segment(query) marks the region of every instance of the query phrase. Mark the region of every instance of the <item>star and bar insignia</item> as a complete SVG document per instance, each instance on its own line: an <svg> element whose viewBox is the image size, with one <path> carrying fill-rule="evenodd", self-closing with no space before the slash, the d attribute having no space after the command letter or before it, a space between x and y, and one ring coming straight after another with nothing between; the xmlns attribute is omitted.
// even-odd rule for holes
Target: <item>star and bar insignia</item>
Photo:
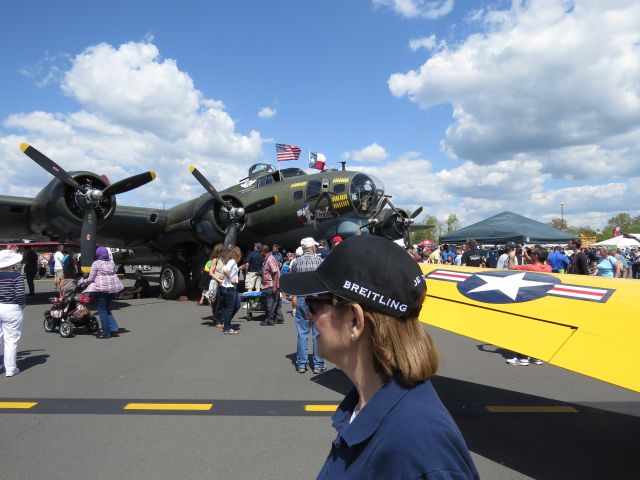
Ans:
<svg viewBox="0 0 640 480"><path fill-rule="evenodd" d="M548 295L561 297L569 299L605 303L615 291L615 289L596 288L564 283L560 278L542 273L507 270L479 272L475 274L443 269L437 269L426 275L424 279L431 279L452 282L456 282L458 291L466 297L479 302L500 304L525 302L542 298Z"/></svg>

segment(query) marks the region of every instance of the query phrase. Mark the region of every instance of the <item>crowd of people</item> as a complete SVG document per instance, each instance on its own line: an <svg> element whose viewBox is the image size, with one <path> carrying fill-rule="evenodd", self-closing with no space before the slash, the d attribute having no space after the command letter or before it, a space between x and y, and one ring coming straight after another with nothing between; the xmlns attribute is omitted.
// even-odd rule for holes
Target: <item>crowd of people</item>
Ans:
<svg viewBox="0 0 640 480"><path fill-rule="evenodd" d="M556 245L548 248L542 245L524 246L518 245L514 242L508 242L503 246L494 246L481 248L475 240L469 238L464 245L443 245L434 249L424 248L419 245L407 247L408 252L418 263L432 263L500 269L510 269L598 276L614 278L629 278L640 279L640 251L639 247L627 248L593 247L583 246L580 239L570 240L567 245Z"/></svg>
<svg viewBox="0 0 640 480"><path fill-rule="evenodd" d="M297 341L295 365L297 373L305 373L309 367L316 375L326 369L324 361L317 353L316 343L317 331L307 317L307 309L304 296L288 296L281 291L280 284L282 277L291 273L310 272L318 268L331 252L331 248L342 242L341 236L334 236L329 244L326 240L315 241L312 237L303 238L295 251L283 251L278 243L271 246L255 242L253 249L243 255L238 247L224 248L222 244L215 245L202 269L200 282L201 294L197 304L202 305L209 304L212 310L212 325L226 335L237 335L240 331L232 326L231 319L241 307L241 298L239 286L244 278L244 291L250 294L258 294L262 304L253 304L259 308L263 308L265 313L260 325L267 327L285 323L282 308L283 302L291 303L298 337ZM309 342L311 342L312 362L309 366L308 357Z"/></svg>
<svg viewBox="0 0 640 480"><path fill-rule="evenodd" d="M293 304L297 335L296 372L305 373L309 365L315 374L325 370L325 358L340 368L355 386L338 407L332 420L338 434L318 478L434 478L443 476L470 479L479 477L461 433L429 381L438 368L438 358L432 339L420 324L419 317L426 291L424 278L416 263L389 240L371 236L355 236L344 241L336 235L330 243L304 237L295 252L283 252L278 245L270 246L257 243L244 258L238 247L215 245L203 269L202 294L198 303L210 302L214 323L226 335L238 335L230 321L240 307L239 282L243 275L247 290L260 291L266 303L266 313L261 325L270 326L284 322L281 302L286 298ZM19 373L15 360L17 343L20 337L25 303L24 280L17 268L24 256L10 250L0 251L0 334L4 339L4 363L6 377ZM111 303L117 296L138 295L144 291L141 271L136 271L137 283L125 290L117 275L117 269L106 248L98 247L88 276L76 279L81 288L95 297L102 327L101 339L118 336L119 326L111 311ZM63 288L65 255L60 250L61 272L56 278L57 288ZM402 438L420 438L409 450L404 447ZM312 363L308 365L308 342L312 344Z"/></svg>

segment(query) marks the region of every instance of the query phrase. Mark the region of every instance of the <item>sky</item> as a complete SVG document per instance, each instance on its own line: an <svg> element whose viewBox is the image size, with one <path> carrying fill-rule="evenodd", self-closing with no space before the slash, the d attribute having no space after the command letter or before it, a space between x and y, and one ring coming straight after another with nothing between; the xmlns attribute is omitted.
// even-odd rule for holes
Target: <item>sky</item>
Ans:
<svg viewBox="0 0 640 480"><path fill-rule="evenodd" d="M629 0L462 1L458 0L326 0L319 2L292 0L237 0L230 2L144 0L104 2L27 0L0 3L0 195L34 196L51 178L19 150L21 141L33 145L68 170L90 170L115 180L153 168L159 176L153 183L118 197L120 204L166 208L204 193L187 169L193 162L219 190L246 176L248 167L257 162L275 163L275 142L301 146L301 159L280 166L306 168L308 150L324 153L331 169L346 159L348 168L372 174L397 206L412 210L418 207L442 220L454 212L463 226L507 210L548 222L562 213L570 225L600 228L619 211L640 215L640 2Z"/></svg>

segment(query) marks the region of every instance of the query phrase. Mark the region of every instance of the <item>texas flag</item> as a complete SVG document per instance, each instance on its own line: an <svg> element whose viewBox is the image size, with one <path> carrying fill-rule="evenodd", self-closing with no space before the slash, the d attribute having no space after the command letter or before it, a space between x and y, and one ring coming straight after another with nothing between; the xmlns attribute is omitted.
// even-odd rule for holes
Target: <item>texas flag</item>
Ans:
<svg viewBox="0 0 640 480"><path fill-rule="evenodd" d="M314 168L320 170L324 170L326 163L326 159L325 155L321 153L317 153L309 151L309 168Z"/></svg>

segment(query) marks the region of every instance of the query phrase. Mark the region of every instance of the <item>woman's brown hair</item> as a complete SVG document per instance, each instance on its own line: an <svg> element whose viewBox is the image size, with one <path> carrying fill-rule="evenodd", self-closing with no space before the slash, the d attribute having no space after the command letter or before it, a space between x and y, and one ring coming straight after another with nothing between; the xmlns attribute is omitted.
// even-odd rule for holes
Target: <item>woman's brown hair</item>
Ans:
<svg viewBox="0 0 640 480"><path fill-rule="evenodd" d="M220 243L214 246L210 256L211 261L212 260L220 258L224 249L224 244Z"/></svg>
<svg viewBox="0 0 640 480"><path fill-rule="evenodd" d="M431 337L425 330L417 317L403 319L389 316L382 313L365 309L365 318L370 326L374 357L374 367L387 381L395 374L403 386L412 387L430 378L436 373L439 362L438 355Z"/></svg>

